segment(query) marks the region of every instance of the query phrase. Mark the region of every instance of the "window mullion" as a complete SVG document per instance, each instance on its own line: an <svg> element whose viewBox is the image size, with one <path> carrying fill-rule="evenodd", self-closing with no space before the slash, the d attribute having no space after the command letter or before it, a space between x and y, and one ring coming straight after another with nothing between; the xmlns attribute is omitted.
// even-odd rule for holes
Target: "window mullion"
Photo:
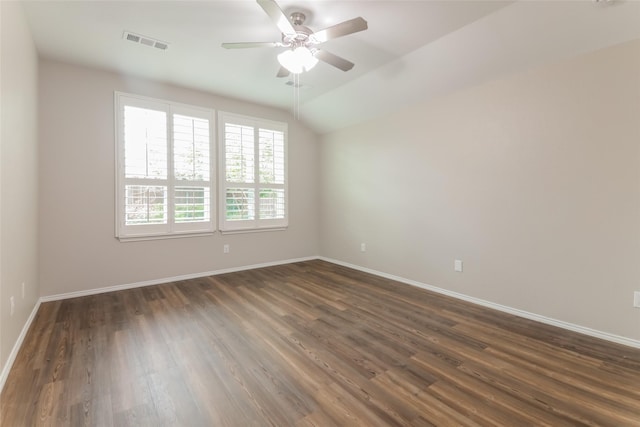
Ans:
<svg viewBox="0 0 640 427"><path fill-rule="evenodd" d="M254 204L255 219L257 225L260 221L260 168L259 134L259 126L254 126L254 190Z"/></svg>
<svg viewBox="0 0 640 427"><path fill-rule="evenodd" d="M167 209L168 227L170 232L174 231L175 217L175 183L174 152L174 138L173 125L174 119L171 107L167 107L167 112L167 190Z"/></svg>

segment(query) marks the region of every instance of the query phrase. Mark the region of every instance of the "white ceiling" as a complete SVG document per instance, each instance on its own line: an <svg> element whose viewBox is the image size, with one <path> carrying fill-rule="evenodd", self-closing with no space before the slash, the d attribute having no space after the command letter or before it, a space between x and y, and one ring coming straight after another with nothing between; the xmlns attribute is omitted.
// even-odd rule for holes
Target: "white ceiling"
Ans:
<svg viewBox="0 0 640 427"><path fill-rule="evenodd" d="M304 10L308 17L305 24L315 31L358 16L368 21L369 30L326 42L322 48L353 61L357 65L346 73L322 63L301 77L301 83L309 87L300 89L300 117L317 132L324 133L367 120L422 100L508 74L640 37L640 1L633 0L596 3L592 0L506 1L442 1L420 0L298 1L282 0L278 2L285 12ZM223 42L252 41L279 41L279 30L254 0L212 1L55 1L25 1L25 9L38 51L44 57L141 76L289 110L293 108L293 88L275 76L279 66L275 56L282 48L227 50L220 47ZM170 42L169 50L163 51L126 41L122 37L124 30Z"/></svg>

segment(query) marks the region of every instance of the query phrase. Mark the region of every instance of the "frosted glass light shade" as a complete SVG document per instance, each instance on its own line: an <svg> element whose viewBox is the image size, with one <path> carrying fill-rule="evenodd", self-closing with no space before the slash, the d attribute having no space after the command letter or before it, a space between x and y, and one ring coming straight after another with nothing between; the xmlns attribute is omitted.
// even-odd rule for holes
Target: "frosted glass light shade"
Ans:
<svg viewBox="0 0 640 427"><path fill-rule="evenodd" d="M281 65L292 73L297 74L310 70L318 63L318 59L314 57L310 50L303 46L301 46L294 49L290 49L283 52L277 56L278 60Z"/></svg>

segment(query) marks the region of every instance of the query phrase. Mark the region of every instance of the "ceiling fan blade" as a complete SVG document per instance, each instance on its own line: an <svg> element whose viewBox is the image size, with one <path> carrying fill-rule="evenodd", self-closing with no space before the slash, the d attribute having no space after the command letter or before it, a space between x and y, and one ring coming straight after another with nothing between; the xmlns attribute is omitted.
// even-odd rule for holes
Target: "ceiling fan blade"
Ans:
<svg viewBox="0 0 640 427"><path fill-rule="evenodd" d="M313 55L318 59L331 65L343 71L348 71L354 67L354 63L347 60L329 52L324 50L319 50Z"/></svg>
<svg viewBox="0 0 640 427"><path fill-rule="evenodd" d="M277 26L283 34L287 35L296 34L296 31L291 23L287 17L283 12L276 2L272 0L257 0L257 2L263 9L271 19Z"/></svg>
<svg viewBox="0 0 640 427"><path fill-rule="evenodd" d="M277 74L277 77L280 78L286 77L290 75L290 72L286 68L281 66Z"/></svg>
<svg viewBox="0 0 640 427"><path fill-rule="evenodd" d="M368 24L361 16L353 19L346 21L316 32L310 36L311 42L318 44L333 39L368 29Z"/></svg>
<svg viewBox="0 0 640 427"><path fill-rule="evenodd" d="M221 47L228 49L254 48L259 47L281 47L283 43L275 42L237 42L235 43L222 43Z"/></svg>

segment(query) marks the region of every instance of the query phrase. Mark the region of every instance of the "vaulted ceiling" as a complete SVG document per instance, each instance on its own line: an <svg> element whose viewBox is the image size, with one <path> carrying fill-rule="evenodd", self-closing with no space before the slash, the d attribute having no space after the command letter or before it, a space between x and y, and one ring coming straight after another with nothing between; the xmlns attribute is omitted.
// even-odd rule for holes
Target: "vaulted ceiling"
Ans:
<svg viewBox="0 0 640 427"><path fill-rule="evenodd" d="M297 1L284 0L277 2L285 12L303 11L307 16L306 25L315 31L358 16L368 21L369 30L326 42L322 47L357 64L351 71L344 72L323 63L301 76L299 115L313 130L324 133L377 117L405 106L474 84L640 37L640 1L581 1L439 1L423 0ZM287 78L275 78L279 67L276 56L283 48L227 50L220 47L223 42L280 40L279 30L254 0L212 1L62 1L25 1L25 10L39 54L44 57L131 74L289 110L293 109L294 91ZM170 43L166 51L127 41L122 37L125 30Z"/></svg>

